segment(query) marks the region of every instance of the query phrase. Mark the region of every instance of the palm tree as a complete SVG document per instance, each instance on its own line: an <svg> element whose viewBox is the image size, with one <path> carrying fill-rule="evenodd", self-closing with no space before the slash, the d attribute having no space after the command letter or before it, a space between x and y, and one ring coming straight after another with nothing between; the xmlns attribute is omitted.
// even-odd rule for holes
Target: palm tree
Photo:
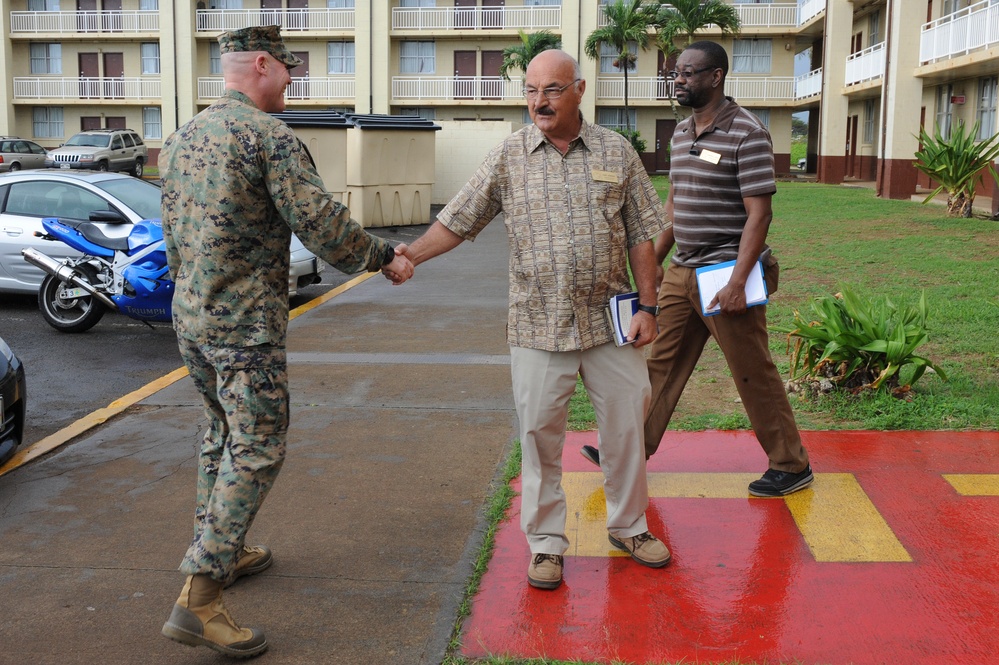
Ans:
<svg viewBox="0 0 999 665"><path fill-rule="evenodd" d="M655 19L657 29L655 40L657 48L662 51L666 60L679 55L684 47L677 47L677 41L682 39L684 46L693 43L695 33L711 25L719 27L723 35L737 35L741 28L741 20L735 7L720 0L670 0L670 4L664 4L660 6ZM669 100L675 119L679 122L681 118L674 97L670 95Z"/></svg>
<svg viewBox="0 0 999 665"><path fill-rule="evenodd" d="M541 30L537 32L528 34L523 31L517 31L521 41L519 45L506 48L502 53L503 58L499 72L500 76L505 80L510 81L509 71L518 69L526 73L527 66L534 57L544 50L561 48L560 38L548 30Z"/></svg>
<svg viewBox="0 0 999 665"><path fill-rule="evenodd" d="M651 37L648 29L654 26L659 3L645 5L642 0L618 0L603 7L608 20L607 25L596 29L588 36L584 45L584 53L592 59L599 61L601 45L607 44L613 47L618 55L614 65L624 73L624 101L626 128L631 133L628 91L628 70L636 64L638 54L630 52L629 43L635 42L638 49L644 50L648 47Z"/></svg>
<svg viewBox="0 0 999 665"><path fill-rule="evenodd" d="M661 45L674 45L677 38L684 37L687 46L694 41L694 33L711 25L719 27L723 36L738 34L741 28L741 20L735 7L721 0L670 0L669 4L660 5L655 21L658 28L657 43ZM670 56L669 52L663 48L665 55ZM683 51L682 46L677 51Z"/></svg>

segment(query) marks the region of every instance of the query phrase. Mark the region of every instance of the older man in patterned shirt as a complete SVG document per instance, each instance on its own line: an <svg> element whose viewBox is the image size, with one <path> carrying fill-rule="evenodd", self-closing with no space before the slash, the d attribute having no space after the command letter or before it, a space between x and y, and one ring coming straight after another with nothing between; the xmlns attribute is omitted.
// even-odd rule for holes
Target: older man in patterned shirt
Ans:
<svg viewBox="0 0 999 665"><path fill-rule="evenodd" d="M661 567L670 561L669 549L648 531L645 514L648 500L642 426L651 395L642 348L655 337L656 267L652 239L667 226L662 205L632 145L620 134L584 121L578 108L586 86L576 61L563 51L549 50L537 55L527 67L525 93L533 124L513 134L490 152L483 164L422 237L405 251L415 266L472 239L495 217L503 212L510 240L510 307L508 325L513 384L523 455L521 524L531 551L527 582L534 587L551 590L561 585L567 540L565 535L566 501L560 482L568 403L580 375L594 405L604 452L603 469L610 542L646 566ZM617 347L605 312L610 296L633 291L627 270L630 262L642 307L632 320L628 345Z"/></svg>
<svg viewBox="0 0 999 665"><path fill-rule="evenodd" d="M203 645L237 658L258 655L268 647L262 631L238 626L222 603L222 588L239 577L265 570L273 560L269 548L245 546L245 535L280 470L285 455L289 397L285 342L289 317L289 244L293 231L312 250L343 272L383 270L398 283L412 275L412 265L383 240L366 233L325 188L305 148L286 124L268 114L284 110L284 91L290 83L290 69L303 63L284 46L276 25L225 32L219 39L226 94L168 138L159 158L163 184L163 229L170 269L176 283L172 314L182 357L203 399L209 426L201 445L193 539L180 567L188 578L162 631L165 636L191 646Z"/></svg>

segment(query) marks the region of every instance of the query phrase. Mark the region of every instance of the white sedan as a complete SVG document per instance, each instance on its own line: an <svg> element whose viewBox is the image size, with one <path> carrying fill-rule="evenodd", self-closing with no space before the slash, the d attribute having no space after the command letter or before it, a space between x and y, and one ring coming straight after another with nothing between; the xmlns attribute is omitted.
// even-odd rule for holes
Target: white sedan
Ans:
<svg viewBox="0 0 999 665"><path fill-rule="evenodd" d="M35 236L34 231L42 232L41 218L56 217L88 220L92 212L109 213L126 223L98 223L107 235L120 237L129 234L131 223L160 217L161 190L156 184L124 174L84 171L32 171L0 174L0 292L33 294L37 292L44 275L43 271L25 261L21 254L22 248L33 247L56 260L81 254L64 244L44 240ZM310 251L293 234L291 245L291 263L289 279L289 295L296 295L298 288L319 282L325 263Z"/></svg>

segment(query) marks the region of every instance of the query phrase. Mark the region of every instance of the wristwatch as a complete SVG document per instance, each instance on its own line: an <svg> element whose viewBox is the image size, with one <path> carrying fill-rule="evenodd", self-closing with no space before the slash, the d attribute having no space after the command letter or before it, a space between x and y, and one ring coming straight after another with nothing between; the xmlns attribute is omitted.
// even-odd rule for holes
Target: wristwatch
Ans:
<svg viewBox="0 0 999 665"><path fill-rule="evenodd" d="M646 312L654 316L658 316L660 309L659 305L653 306L648 306L639 304L637 307L638 310Z"/></svg>

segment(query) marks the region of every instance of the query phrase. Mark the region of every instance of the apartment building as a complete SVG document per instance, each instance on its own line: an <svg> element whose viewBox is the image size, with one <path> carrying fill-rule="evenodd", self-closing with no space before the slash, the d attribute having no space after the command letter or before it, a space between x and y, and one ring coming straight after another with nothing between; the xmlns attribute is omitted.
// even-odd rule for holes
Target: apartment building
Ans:
<svg viewBox="0 0 999 665"><path fill-rule="evenodd" d="M580 62L587 85L583 113L603 126L637 128L648 144L643 159L650 172L668 171L668 142L680 110L671 107L672 84L664 74L672 67L656 49L641 51L628 76L626 112L624 77L609 49L596 61L582 55L585 38L606 20L599 0L173 0L0 0L0 22L5 36L0 81L0 131L54 147L82 128L129 126L142 134L155 156L164 136L223 94L217 38L219 32L251 25L280 24L288 46L306 63L295 70L287 98L290 109L333 109L367 113L416 114L443 123L500 121L514 128L528 122L518 71L509 82L498 76L503 49L518 44L518 31L551 30ZM996 77L999 72L999 0L798 0L794 2L730 0L741 16L742 32L732 39L709 27L702 37L720 41L730 53L731 67L726 91L762 119L773 135L778 172L797 172L790 160L792 113L809 113L808 169L822 182L837 183L850 178L877 180L881 195L900 198L915 192L917 177L911 165L919 126L980 120L982 137L999 131L996 109ZM810 59L811 71L795 76L795 57Z"/></svg>

